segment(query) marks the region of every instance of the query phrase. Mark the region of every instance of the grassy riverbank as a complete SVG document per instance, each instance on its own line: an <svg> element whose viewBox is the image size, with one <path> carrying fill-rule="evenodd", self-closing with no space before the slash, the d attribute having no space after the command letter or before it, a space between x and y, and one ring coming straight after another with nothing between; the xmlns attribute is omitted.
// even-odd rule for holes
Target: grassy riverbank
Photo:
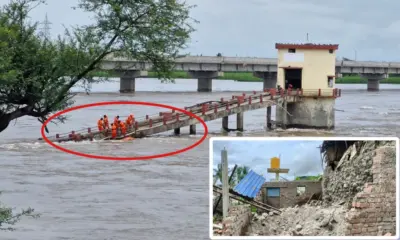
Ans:
<svg viewBox="0 0 400 240"><path fill-rule="evenodd" d="M252 73L246 72L225 72L223 77L218 77L218 79L223 80L234 80L242 82L262 82L262 79L255 77ZM362 84L367 83L367 79L364 79L359 76L344 76L346 77L336 79L336 84ZM177 79L185 79L190 78L187 73L183 71L177 71L172 73L172 78ZM380 81L380 83L395 84L400 84L400 77L390 77ZM154 72L148 72L148 78L156 78L156 73ZM104 76L105 73L99 72L96 76ZM109 77L116 76L115 74L110 74Z"/></svg>

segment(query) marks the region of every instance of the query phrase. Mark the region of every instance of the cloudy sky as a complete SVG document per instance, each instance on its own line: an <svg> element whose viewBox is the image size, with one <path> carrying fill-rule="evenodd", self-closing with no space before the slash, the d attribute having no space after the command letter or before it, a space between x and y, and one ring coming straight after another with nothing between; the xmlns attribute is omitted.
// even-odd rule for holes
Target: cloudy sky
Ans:
<svg viewBox="0 0 400 240"><path fill-rule="evenodd" d="M192 41L189 48L185 52L193 54L214 55L220 52L226 56L276 57L275 42L306 42L306 33L309 33L309 41L317 43L336 43L340 45L338 56L343 57L354 58L357 54L357 60L400 61L400 57L398 53L400 46L400 16L397 11L400 7L400 0L381 0L377 1L367 0L272 0L186 0L190 4L196 4L197 8L192 11L192 17L201 22L195 26L197 30L192 36ZM32 19L43 22L46 12L52 24L51 33L55 36L63 32L63 25L82 24L90 22L88 15L71 9L79 0L48 0L48 5L39 8L32 12ZM0 0L0 3L5 4L10 0Z"/></svg>
<svg viewBox="0 0 400 240"><path fill-rule="evenodd" d="M322 141L300 141L296 140L288 141L251 141L247 140L231 141L224 140L222 141L213 141L213 166L216 167L221 161L221 150L225 148L228 152L228 164L233 167L234 164L245 165L249 167L259 174L263 175L267 180L275 178L275 174L267 173L267 170L270 166L270 159L273 157L277 157L281 156L281 168L289 168L289 174L281 174L281 176L291 180L296 176L315 175L322 173L321 156L318 148L322 143Z"/></svg>

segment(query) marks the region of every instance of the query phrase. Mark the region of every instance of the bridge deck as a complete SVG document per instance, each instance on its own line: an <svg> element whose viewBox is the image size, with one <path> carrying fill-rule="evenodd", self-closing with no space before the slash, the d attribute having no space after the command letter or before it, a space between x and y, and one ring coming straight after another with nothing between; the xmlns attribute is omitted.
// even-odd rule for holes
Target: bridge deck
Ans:
<svg viewBox="0 0 400 240"><path fill-rule="evenodd" d="M254 92L249 95L233 96L228 100L223 99L201 103L186 108L187 111L199 117L206 122L218 119L235 114L254 110L264 108L278 104L279 99L284 99L288 102L293 102L300 101L305 97L324 97L335 98L340 96L340 89L333 89L332 91L316 90L300 90L284 91L278 92L274 89L269 89L260 93ZM117 139L121 139L127 137L139 138L180 128L200 123L199 120L182 112L169 111L161 113L157 116L149 116L144 119L135 119L135 124L127 129L127 134L118 136ZM48 137L50 141L62 142L74 140L83 140L88 139L105 140L110 139L110 132L106 133L98 131L92 131L92 129L97 129L97 126L80 131L73 131L69 133L57 134L56 136Z"/></svg>

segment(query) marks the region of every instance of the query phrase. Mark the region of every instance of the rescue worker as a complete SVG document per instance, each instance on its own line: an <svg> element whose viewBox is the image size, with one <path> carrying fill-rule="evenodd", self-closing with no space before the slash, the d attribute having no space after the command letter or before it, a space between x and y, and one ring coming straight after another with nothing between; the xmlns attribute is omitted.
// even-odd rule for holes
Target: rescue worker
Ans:
<svg viewBox="0 0 400 240"><path fill-rule="evenodd" d="M113 123L115 127L116 125L117 131L118 136L120 133L120 128L118 123L119 119L119 116L117 116L114 118L114 122Z"/></svg>
<svg viewBox="0 0 400 240"><path fill-rule="evenodd" d="M114 125L116 125L118 127L119 116L116 116L114 119Z"/></svg>
<svg viewBox="0 0 400 240"><path fill-rule="evenodd" d="M110 126L109 125L108 117L105 115L103 116L104 122L104 127L105 129L109 129Z"/></svg>
<svg viewBox="0 0 400 240"><path fill-rule="evenodd" d="M130 131L131 131L131 122L129 116L128 117L125 122L127 130Z"/></svg>
<svg viewBox="0 0 400 240"><path fill-rule="evenodd" d="M114 139L117 137L117 129L116 124L115 126L112 122L111 124L111 138Z"/></svg>
<svg viewBox="0 0 400 240"><path fill-rule="evenodd" d="M123 121L118 121L119 127L120 125L121 133L123 136L126 134L126 129L127 131L126 126Z"/></svg>
<svg viewBox="0 0 400 240"><path fill-rule="evenodd" d="M104 129L104 122L102 117L100 120L98 120L97 126L98 124L98 129L101 133Z"/></svg>
<svg viewBox="0 0 400 240"><path fill-rule="evenodd" d="M131 120L129 120L130 124L130 128L133 129L134 120L134 116L135 115L131 114L127 117Z"/></svg>

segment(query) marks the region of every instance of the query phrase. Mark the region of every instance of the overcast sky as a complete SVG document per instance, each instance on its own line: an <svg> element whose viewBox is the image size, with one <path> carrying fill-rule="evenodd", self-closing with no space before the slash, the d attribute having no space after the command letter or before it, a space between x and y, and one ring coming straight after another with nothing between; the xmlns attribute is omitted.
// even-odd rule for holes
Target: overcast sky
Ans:
<svg viewBox="0 0 400 240"><path fill-rule="evenodd" d="M213 166L216 167L221 161L221 150L225 147L228 152L228 163L232 168L235 164L248 166L257 173L264 176L268 180L275 178L275 174L267 173L267 170L270 166L270 159L273 157L277 157L281 156L281 168L289 168L289 174L281 174L281 176L292 180L296 176L304 176L309 175L314 176L322 173L321 156L318 148L322 143L322 141L251 141L247 140L231 141L222 140L224 141L213 141Z"/></svg>
<svg viewBox="0 0 400 240"><path fill-rule="evenodd" d="M192 36L192 42L186 52L193 54L215 55L219 52L226 56L276 57L275 42L306 42L306 33L309 33L309 41L317 43L332 43L339 44L338 57L354 58L357 51L357 60L400 61L400 57L398 53L400 46L400 16L398 12L400 5L400 0L381 0L377 1L367 0L261 0L186 0L190 4L196 4L197 8L192 11L192 17L200 21L196 26L197 31ZM43 21L46 12L52 24L51 32L54 36L63 32L63 25L84 24L90 21L87 14L78 12L71 9L79 0L48 0L48 5L37 9L32 14L32 19L39 21ZM9 0L0 0L0 3L5 4Z"/></svg>

